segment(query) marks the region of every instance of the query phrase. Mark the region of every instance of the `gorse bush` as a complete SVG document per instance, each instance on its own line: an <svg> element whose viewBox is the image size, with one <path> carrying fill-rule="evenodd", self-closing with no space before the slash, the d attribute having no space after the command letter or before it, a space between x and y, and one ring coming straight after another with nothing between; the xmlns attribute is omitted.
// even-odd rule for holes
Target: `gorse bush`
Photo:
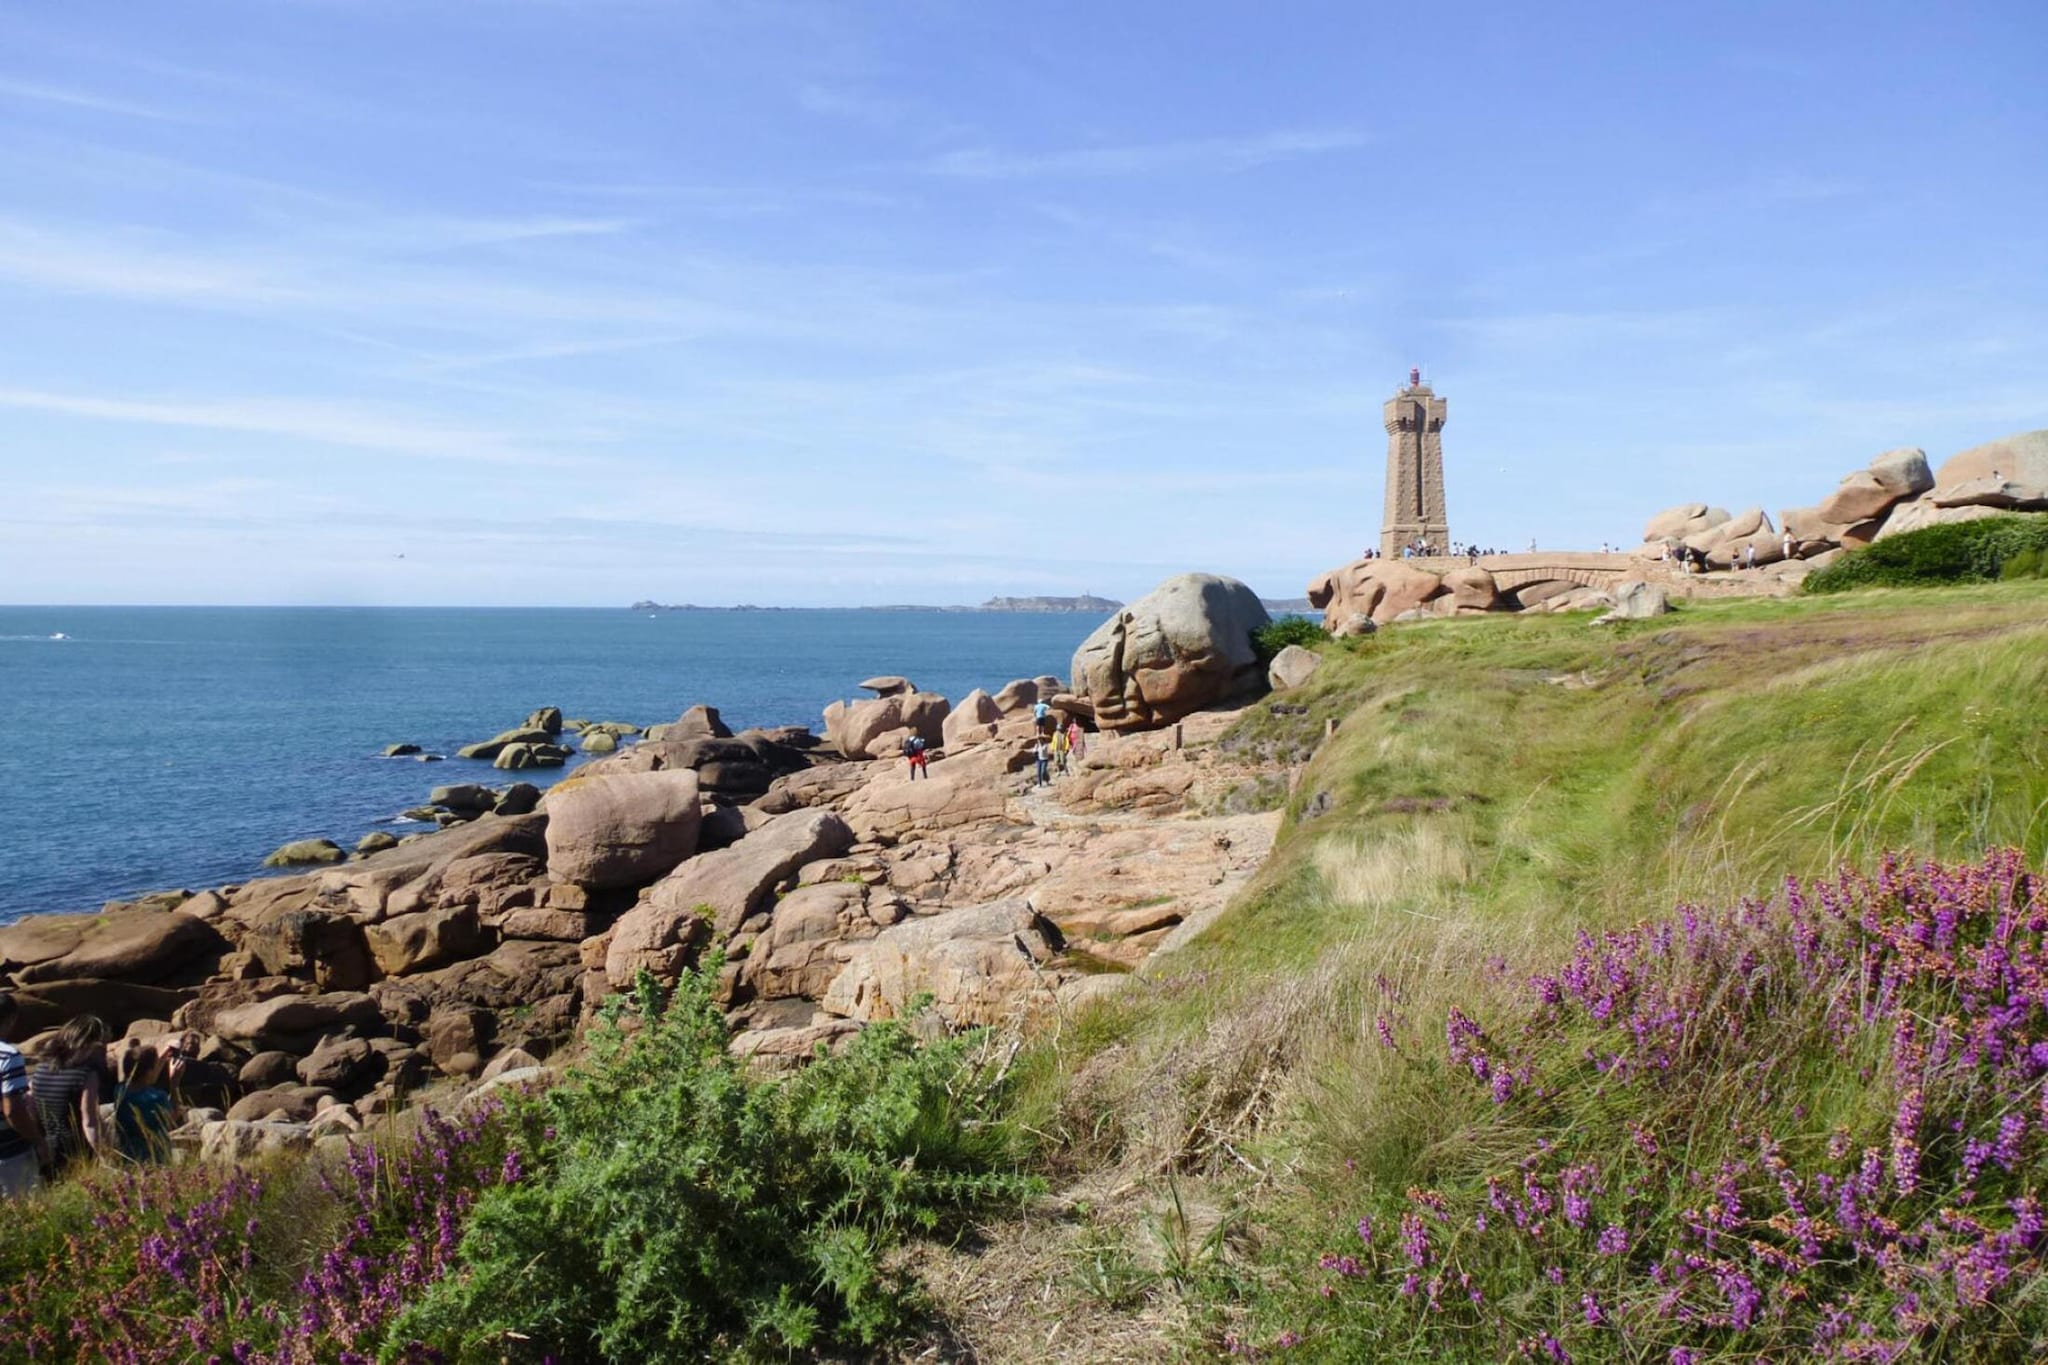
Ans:
<svg viewBox="0 0 2048 1365"><path fill-rule="evenodd" d="M1017 1138L996 1116L1002 1087L986 1065L984 1035L968 1034L920 1046L902 1022L870 1025L841 1053L778 1080L753 1078L728 1054L726 1026L710 994L716 966L684 976L668 1001L644 975L626 1016L594 1033L594 1063L520 1112L521 1151L531 1153L529 1176L480 1199L461 1244L460 1271L429 1290L400 1326L457 1361L720 1360L839 1345L870 1346L902 1327L915 1310L907 1285L885 1258L906 1235L936 1232L964 1211L992 1203L1018 1204L1041 1187L1016 1172Z"/></svg>
<svg viewBox="0 0 2048 1365"><path fill-rule="evenodd" d="M2048 558L2048 515L2010 515L1926 527L1879 541L1843 555L1841 559L1811 574L1805 581L1806 592L1831 593L1866 587L1897 587L2042 576L2044 558Z"/></svg>
<svg viewBox="0 0 2048 1365"><path fill-rule="evenodd" d="M1270 663L1282 650L1291 645L1312 649L1329 642L1331 638L1326 629L1317 621L1304 616L1285 616L1255 630L1252 637L1255 651L1262 665Z"/></svg>
<svg viewBox="0 0 2048 1365"><path fill-rule="evenodd" d="M1360 1135L1369 1147L1406 1152L1363 1206L1346 1209L1316 1266L1300 1268L1286 1307L1232 1347L1251 1355L1285 1344L1292 1358L1702 1362L1765 1359L2010 1361L2048 1356L2048 1297L2041 1289L2048 1220L2039 1189L2048 1154L2048 891L2010 851L1973 866L1893 865L1714 914L1693 909L1639 930L1581 937L1569 962L1530 979L1519 1011L1492 1020L1453 1006L1443 1018L1409 1017L1394 986L1382 983L1376 1030L1388 1086L1469 1096L1462 1121L1419 1142L1392 1133Z"/></svg>

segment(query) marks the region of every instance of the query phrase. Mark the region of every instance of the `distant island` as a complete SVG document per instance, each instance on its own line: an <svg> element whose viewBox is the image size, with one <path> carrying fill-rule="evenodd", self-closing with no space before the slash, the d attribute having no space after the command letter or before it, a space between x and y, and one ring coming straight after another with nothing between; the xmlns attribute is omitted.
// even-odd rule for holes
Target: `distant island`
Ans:
<svg viewBox="0 0 2048 1365"><path fill-rule="evenodd" d="M1071 597L1052 596L994 597L977 607L954 605L889 604L863 607L862 610L903 612L968 612L975 611L1029 613L1077 613L1105 615L1122 609L1121 602L1085 594ZM643 599L630 605L629 610L640 612L690 612L717 611L740 612L797 610L797 608L740 605L728 607L701 606L693 604L669 604Z"/></svg>

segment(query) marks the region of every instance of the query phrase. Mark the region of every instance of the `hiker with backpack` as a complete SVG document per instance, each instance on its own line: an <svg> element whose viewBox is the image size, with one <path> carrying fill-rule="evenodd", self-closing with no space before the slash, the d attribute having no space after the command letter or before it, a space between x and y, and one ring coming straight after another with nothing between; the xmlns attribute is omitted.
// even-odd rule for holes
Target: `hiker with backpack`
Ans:
<svg viewBox="0 0 2048 1365"><path fill-rule="evenodd" d="M929 781L927 746L925 739L918 735L912 733L903 741L903 753L908 762L909 778L913 781L922 776Z"/></svg>

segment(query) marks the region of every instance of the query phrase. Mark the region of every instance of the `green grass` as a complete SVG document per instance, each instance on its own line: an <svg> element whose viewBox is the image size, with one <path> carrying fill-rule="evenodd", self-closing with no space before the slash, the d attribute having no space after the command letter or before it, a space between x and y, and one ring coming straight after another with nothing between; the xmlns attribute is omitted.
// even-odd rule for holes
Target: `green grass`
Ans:
<svg viewBox="0 0 2048 1365"><path fill-rule="evenodd" d="M1300 1306L1297 1271L1328 1241L1331 1213L1426 1179L1472 1137L1470 1097L1386 1068L1371 1034L1376 982L1394 982L1411 1017L1441 1019L1450 1002L1505 1008L1525 973L1569 955L1574 931L1632 926L1686 901L1724 906L1895 848L1953 859L2012 844L2038 867L2048 849L2048 585L2012 583L1691 605L1681 615L1596 630L1570 617L1493 617L1426 623L1320 647L1326 663L1298 695L1309 715L1275 717L1258 707L1225 743L1261 752L1320 746L1289 802L1277 850L1251 888L1199 941L1150 964L1120 993L1091 1006L1018 1061L1023 1113L1063 1178L1146 1191L1155 1201L1186 1180L1240 1214L1215 1276L1151 1288L1153 1307L1171 1301L1171 1348L1204 1359L1231 1333L1274 1327ZM1819 1110L1854 1110L1863 1092L1824 1066L1798 1080Z"/></svg>

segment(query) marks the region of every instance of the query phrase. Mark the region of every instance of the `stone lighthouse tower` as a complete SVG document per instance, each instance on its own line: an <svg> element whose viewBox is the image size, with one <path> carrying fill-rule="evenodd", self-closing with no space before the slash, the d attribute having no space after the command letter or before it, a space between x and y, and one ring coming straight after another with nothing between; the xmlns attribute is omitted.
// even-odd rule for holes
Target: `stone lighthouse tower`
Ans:
<svg viewBox="0 0 2048 1365"><path fill-rule="evenodd" d="M1385 514L1379 549L1384 556L1399 557L1406 547L1421 540L1440 553L1448 553L1449 539L1442 459L1441 431L1446 419L1447 404L1420 377L1419 369L1411 369L1409 383L1384 404L1384 424L1389 438L1385 492Z"/></svg>

